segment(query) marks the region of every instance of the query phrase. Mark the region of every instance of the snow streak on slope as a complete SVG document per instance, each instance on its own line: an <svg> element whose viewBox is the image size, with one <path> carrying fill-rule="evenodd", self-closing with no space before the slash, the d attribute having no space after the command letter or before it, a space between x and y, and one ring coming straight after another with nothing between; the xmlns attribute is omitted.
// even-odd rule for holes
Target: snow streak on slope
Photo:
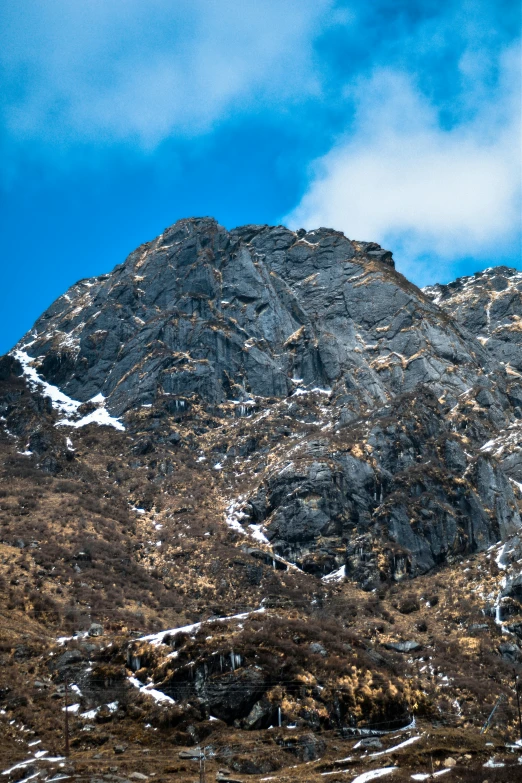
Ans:
<svg viewBox="0 0 522 783"><path fill-rule="evenodd" d="M500 458L513 451L519 449L522 439L522 427L520 422L516 421L507 428L500 430L499 435L495 438L491 439L482 446L481 451L493 454L496 458Z"/></svg>
<svg viewBox="0 0 522 783"><path fill-rule="evenodd" d="M50 398L53 407L61 413L65 414L65 418L58 421L56 425L69 426L76 428L92 423L114 427L119 430L125 430L124 425L117 419L111 416L105 407L105 399L102 394L98 394L89 401L97 405L97 409L79 419L74 419L83 403L72 399L66 395L57 387L47 382L39 376L34 366L34 360L24 350L18 349L10 354L19 361L23 369L23 374L33 389Z"/></svg>
<svg viewBox="0 0 522 783"><path fill-rule="evenodd" d="M227 622L233 620L242 620L248 618L250 615L263 613L267 610L263 607L251 612L246 612L226 617L219 617L176 628L165 630L157 633L141 637L136 641L146 641L153 645L163 644L163 639L166 635L173 636L182 633L188 634L195 633L205 623L210 624L214 622Z"/></svg>
<svg viewBox="0 0 522 783"><path fill-rule="evenodd" d="M70 416L76 414L78 409L82 403L78 401L73 400L63 393L55 386L50 384L40 377L33 365L34 360L24 350L16 350L12 352L12 356L18 360L22 366L24 375L33 389L50 398L52 402L53 407L60 412Z"/></svg>

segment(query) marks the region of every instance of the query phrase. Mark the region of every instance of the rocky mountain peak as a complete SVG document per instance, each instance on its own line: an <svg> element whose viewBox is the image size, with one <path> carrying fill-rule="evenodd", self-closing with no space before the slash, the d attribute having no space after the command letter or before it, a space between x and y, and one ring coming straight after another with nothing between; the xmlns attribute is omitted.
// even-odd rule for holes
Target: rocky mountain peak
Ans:
<svg viewBox="0 0 522 783"><path fill-rule="evenodd" d="M486 547L521 525L513 489L499 466L481 448L502 428L516 424L522 393L519 377L498 361L470 331L458 307L492 308L504 295L520 306L517 274L503 268L423 293L395 271L390 252L371 242L354 242L330 228L293 232L283 226L245 226L229 231L207 217L180 220L151 242L142 245L108 275L79 282L54 303L16 347L26 373L71 399L70 426L94 420L140 431L138 412L150 408L169 431L176 422L194 433L215 430L206 447L223 455L218 461L225 502L232 510L226 520L248 536L249 526L274 553L319 576L342 567L369 590L382 579L424 572L454 553ZM252 461L252 449L265 453L238 499L232 484ZM241 443L231 433L223 440L229 422L245 419ZM200 442L201 460L206 460L206 448Z"/></svg>
<svg viewBox="0 0 522 783"><path fill-rule="evenodd" d="M374 243L353 243L341 233L328 229L292 232L281 226L243 226L228 232L210 217L177 221L154 241L141 246L110 274L77 283L48 309L18 346L32 357L43 357L38 367L43 377L84 402L102 392L109 408L119 413L138 404L147 404L164 395L188 397L195 393L216 404L238 394L286 396L292 387L292 377L300 377L305 385L329 385L341 375L339 354L347 349L325 347L331 341L319 321L328 300L331 324L342 316L347 304L339 294L358 274L382 274L392 269L391 254Z"/></svg>

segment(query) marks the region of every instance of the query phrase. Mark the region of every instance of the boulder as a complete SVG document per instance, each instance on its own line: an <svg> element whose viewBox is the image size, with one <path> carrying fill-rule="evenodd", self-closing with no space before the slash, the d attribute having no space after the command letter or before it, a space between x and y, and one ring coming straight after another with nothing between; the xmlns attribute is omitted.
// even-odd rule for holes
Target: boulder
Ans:
<svg viewBox="0 0 522 783"><path fill-rule="evenodd" d="M60 670L79 663L84 660L84 655L81 650L73 649L74 650L69 650L64 653L57 659L55 663L55 667Z"/></svg>
<svg viewBox="0 0 522 783"><path fill-rule="evenodd" d="M382 748L382 744L381 740L377 737L369 737L361 740L357 744L358 746L369 749L374 749L378 750L378 749Z"/></svg>
<svg viewBox="0 0 522 783"><path fill-rule="evenodd" d="M243 783L243 781L233 776L233 774L225 770L219 770L216 774L216 781L219 783Z"/></svg>
<svg viewBox="0 0 522 783"><path fill-rule="evenodd" d="M408 640L410 641L398 642L384 643L383 645L386 649L395 651L403 653L416 652L421 650L423 646L421 643L412 640Z"/></svg>
<svg viewBox="0 0 522 783"><path fill-rule="evenodd" d="M178 753L179 759L184 759L199 760L204 755L202 749L199 747L195 747L189 749L183 750Z"/></svg>
<svg viewBox="0 0 522 783"><path fill-rule="evenodd" d="M502 658L506 661L510 663L520 663L522 660L522 651L517 644L506 642L504 642L499 645L498 650Z"/></svg>

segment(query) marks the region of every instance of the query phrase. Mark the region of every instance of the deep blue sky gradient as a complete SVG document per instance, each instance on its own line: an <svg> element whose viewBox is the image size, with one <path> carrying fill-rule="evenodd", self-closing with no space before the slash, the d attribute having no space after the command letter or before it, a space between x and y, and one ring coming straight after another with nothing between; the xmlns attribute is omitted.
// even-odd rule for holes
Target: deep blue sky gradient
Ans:
<svg viewBox="0 0 522 783"><path fill-rule="evenodd" d="M190 69L178 79L186 81L181 103L168 107L159 99L143 131L140 112L141 93L118 88L118 70L144 72L157 53L168 61L175 48L198 48L194 26L210 12L219 14L220 0L200 0L177 4L176 39L153 34L164 27L173 6L160 0L132 0L126 7L130 26L136 13L136 31L122 29L120 41L99 42L96 24L90 29L83 17L60 19L61 0L45 0L55 15L45 16L37 0L0 4L2 104L2 177L0 181L2 249L2 306L0 310L0 353L9 349L57 296L76 280L109 271L140 243L151 239L182 216L212 215L229 228L246 223L278 223L298 206L317 178L317 160L361 133L357 125L357 102L365 99L365 83L383 68L405 75L436 116L439 135L472 125L475 132L488 107L502 105L502 52L510 50L520 34L519 0L448 0L323 2L318 13L308 0L270 0L265 6L289 33L260 76L250 61L248 41L235 67L251 74L236 92L232 89L205 114L198 106L211 104L221 90L220 75L227 49L244 33L243 27L228 40L227 13L251 13L254 35L264 3L223 1L223 31L216 29L215 53L202 67L205 77L192 91ZM499 244L495 257L475 252L476 244L441 259L429 246L418 246L419 265L409 259L408 274L419 284L444 280L501 262L520 267L520 226L513 226L510 240ZM118 5L111 1L86 0L82 12L96 21L96 14L111 14L118 22ZM127 60L128 48L136 47L144 11L151 28L142 49ZM109 111L96 105L96 89L111 86ZM77 51L66 50L67 25L80 30ZM192 69L215 43L211 27ZM295 17L302 12L303 32L292 38ZM270 44L272 37L269 24L258 33ZM353 238L380 241L380 237L353 234ZM185 109L187 94L197 107ZM513 150L513 167L518 166L517 150ZM82 110L93 122L80 120ZM132 125L135 110L140 118Z"/></svg>

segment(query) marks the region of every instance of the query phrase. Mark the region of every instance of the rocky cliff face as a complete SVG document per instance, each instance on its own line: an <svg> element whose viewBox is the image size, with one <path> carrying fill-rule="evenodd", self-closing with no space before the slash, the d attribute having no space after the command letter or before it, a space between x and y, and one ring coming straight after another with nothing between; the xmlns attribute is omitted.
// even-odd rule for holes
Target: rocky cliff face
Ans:
<svg viewBox="0 0 522 783"><path fill-rule="evenodd" d="M482 550L521 527L515 492L519 493L487 445L504 429L518 426L522 400L517 321L521 307L519 276L512 270L494 270L422 292L395 271L391 253L372 243L356 242L331 229L292 232L283 227L245 226L229 232L209 218L181 220L153 241L140 247L110 274L77 283L45 312L14 352L28 373L75 399L69 422L101 413L118 417L152 449L153 443L140 429L136 413L149 407L165 422L155 435L164 438L178 422L191 429L192 448L200 451L201 473L217 470L228 512L227 522L246 535L254 535L265 549L320 577L339 569L368 589L428 570L458 554Z"/></svg>
<svg viewBox="0 0 522 783"><path fill-rule="evenodd" d="M424 775L448 758L469 781L490 773L511 783L520 766L505 741L518 735L513 666L522 674L521 504L522 491L522 374L519 367L519 274L502 268L421 291L396 272L390 252L327 229L292 232L282 227L246 226L229 232L208 218L179 221L107 275L77 283L51 306L8 356L0 358L0 702L2 773L13 783L22 775L70 775L105 781L137 777L131 769L193 781L202 745L209 751L207 772L222 782L292 768L290 776L316 783L329 774L381 773L384 752L401 780ZM71 685L71 758L62 766L64 681ZM500 695L498 742L479 733ZM355 742L360 734L393 730L412 734L406 742L383 736Z"/></svg>
<svg viewBox="0 0 522 783"><path fill-rule="evenodd" d="M447 285L437 285L425 288L424 293L435 303L441 307L464 327L500 362L518 371L522 370L522 323L522 273L514 269L501 266L487 269L472 276L462 277Z"/></svg>
<svg viewBox="0 0 522 783"><path fill-rule="evenodd" d="M502 365L506 374L516 381L512 386L516 390L517 380L521 381L522 361L522 273L514 269L501 266L487 269L472 276L460 278L447 285L437 285L424 289L424 293L448 313L484 346L489 353ZM495 436L484 445L482 451L493 454L499 459L505 471L518 485L522 480L522 430L521 426L522 402L515 391L510 400L515 418L507 426L500 423Z"/></svg>
<svg viewBox="0 0 522 783"><path fill-rule="evenodd" d="M188 400L193 394L213 405L254 396L284 398L299 388L321 387L330 390L345 421L423 383L430 384L437 396L455 398L495 367L480 344L473 341L430 300L394 271L391 253L374 244L351 242L338 232L326 229L294 233L282 227L248 226L228 232L211 219L181 220L152 242L142 246L110 274L76 284L39 318L31 335L20 341L31 357L40 357L39 374L71 396L85 401L102 392L110 409L119 415L136 406L157 402L165 396Z"/></svg>

